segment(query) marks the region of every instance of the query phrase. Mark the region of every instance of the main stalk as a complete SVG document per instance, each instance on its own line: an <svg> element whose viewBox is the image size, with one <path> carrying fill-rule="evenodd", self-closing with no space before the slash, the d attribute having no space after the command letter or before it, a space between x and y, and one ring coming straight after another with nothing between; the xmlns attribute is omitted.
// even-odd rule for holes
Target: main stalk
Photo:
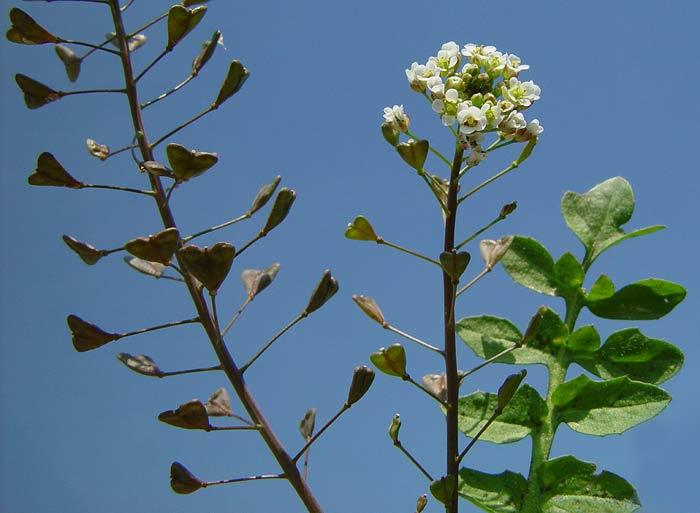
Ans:
<svg viewBox="0 0 700 513"><path fill-rule="evenodd" d="M457 421L459 388L459 382L456 351L454 302L455 294L454 285L450 276L443 270L444 314L444 347L447 393L446 424L446 476L454 476L456 484L458 476L458 458L459 454L458 439L458 425ZM458 181L464 150L458 142L452 162L447 202L447 210L445 218L444 251L449 252L454 251L455 239L456 216L458 205L457 195L458 191ZM458 513L458 495L456 491L448 500L445 507L447 513Z"/></svg>
<svg viewBox="0 0 700 513"><path fill-rule="evenodd" d="M220 362L222 367L241 402L255 424L259 426L259 432L280 466L286 478L293 487L309 513L324 513L291 457L286 451L270 426L247 387L243 377L222 340L202 294L176 252L179 266L183 271L185 282L201 323ZM138 146L144 161L154 160L152 151L143 122L124 25L118 0L109 0L117 40L119 45L126 90L134 129L137 136ZM150 174L149 179L163 224L167 228L176 227L175 219L169 206L164 189L158 177Z"/></svg>

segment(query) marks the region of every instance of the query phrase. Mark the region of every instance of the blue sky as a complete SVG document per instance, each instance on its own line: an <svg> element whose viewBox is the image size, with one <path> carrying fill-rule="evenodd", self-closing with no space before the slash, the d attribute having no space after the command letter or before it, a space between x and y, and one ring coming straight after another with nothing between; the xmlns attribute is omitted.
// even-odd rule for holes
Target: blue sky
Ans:
<svg viewBox="0 0 700 513"><path fill-rule="evenodd" d="M503 203L518 200L518 211L488 235L527 234L539 239L554 254L583 251L558 214L564 190L584 191L611 176L626 176L635 190L637 208L629 228L663 223L667 230L617 246L595 262L587 286L603 271L619 284L654 276L685 284L689 297L666 318L652 322L599 322L601 334L638 324L647 335L672 341L686 352L686 368L664 386L675 399L659 417L619 437L594 438L560 428L552 455L572 454L623 476L638 488L646 513L693 510L697 503L691 479L696 472L700 418L697 407L698 337L697 207L700 186L694 149L700 102L696 86L700 77L695 61L699 8L694 2L500 2L496 5L461 2L209 2L210 11L195 32L143 81L142 98L150 98L184 78L200 43L219 27L227 44L188 89L147 111L146 123L152 139L211 103L231 58L240 59L252 72L242 92L220 110L172 141L220 154L218 166L175 193L172 205L183 232L195 231L243 213L259 186L278 174L299 196L286 223L238 260L220 299L221 311L235 311L243 297L236 274L244 268L283 264L277 280L244 314L229 345L242 361L299 312L323 269L331 268L342 286L334 300L283 338L249 374L249 385L290 450L301 444L296 425L306 409L315 405L323 422L343 403L354 365L368 362L369 352L398 340L369 321L352 305L351 293L373 295L393 324L437 344L441 329L441 278L430 266L382 247L344 240L344 225L359 212L366 215L385 238L436 255L441 245L441 219L420 182L382 139L378 131L383 106L403 103L412 117L412 129L438 147L448 148L448 134L423 100L408 88L403 71L413 60L423 62L446 41L485 43L519 55L532 69L524 76L542 86L542 98L532 111L546 129L528 164L477 196L461 210L460 229L465 235L491 219ZM303 511L286 483L256 483L216 488L178 497L168 489L168 466L177 459L207 481L277 470L255 434L203 433L178 430L157 422L157 413L226 385L215 373L154 381L131 373L114 359L117 352L146 353L167 370L214 364L209 345L194 326L124 340L94 352L78 354L72 348L64 317L73 312L109 330L124 331L192 316L188 297L175 282L150 280L129 270L117 255L88 268L60 242L63 232L104 248L160 229L151 200L118 193L31 188L25 183L39 153L49 150L78 178L97 183L145 184L127 156L102 163L87 155L83 142L89 136L116 149L130 141L128 112L122 98L110 96L73 97L32 112L25 109L12 75L22 72L60 89L72 89L50 47L18 47L0 42L2 131L1 215L4 244L0 257L5 273L1 296L0 423L0 508L7 513L98 512ZM385 431L393 412L402 412L404 441L435 474L443 467L442 414L411 388L380 375L371 393L324 436L312 450L310 481L327 511L410 511L427 484L390 444ZM507 317L522 326L541 303L562 310L560 302L520 288L499 268L458 303L458 316L486 313ZM1 1L3 13L19 3L46 27L66 37L99 42L112 27L101 5ZM529 441L508 445L478 444L466 464L485 471L528 470ZM118 87L116 59L100 56L85 62L78 87ZM223 239L240 246L259 229L263 216L206 238L208 245ZM168 9L168 2L137 0L126 18L132 28ZM511 367L493 366L462 388L494 390ZM149 43L134 56L139 69L163 47L163 25L148 31ZM437 371L438 361L413 347L407 349L414 376ZM478 168L474 184L502 168L513 156L504 151ZM542 390L544 371L530 367L529 381ZM459 349L463 369L476 363L466 346Z"/></svg>

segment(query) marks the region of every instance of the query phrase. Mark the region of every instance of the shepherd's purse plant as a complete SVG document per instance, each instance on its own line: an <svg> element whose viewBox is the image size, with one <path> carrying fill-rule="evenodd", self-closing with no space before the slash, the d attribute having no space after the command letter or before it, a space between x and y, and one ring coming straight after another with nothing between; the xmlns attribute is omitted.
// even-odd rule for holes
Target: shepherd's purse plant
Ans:
<svg viewBox="0 0 700 513"><path fill-rule="evenodd" d="M276 262L264 269L241 269L241 277L244 288L240 305L218 305L217 295L238 257L273 231L286 219L297 195L293 189L279 188L280 176L260 188L249 207L242 207L235 218L190 234L181 233L175 220L171 201L176 191L214 167L219 159L217 153L195 150L172 139L184 129L220 108L241 90L250 73L237 59L230 62L222 84L199 113L162 135L153 138L145 124L147 108L182 90L200 74L224 40L219 30L206 39L181 81L152 99L141 99L139 86L162 59L171 54L182 40L196 29L208 11L207 0L184 0L137 28L125 28L123 13L133 5L135 0L64 0L84 3L89 16L105 15L111 19L114 30L96 44L57 36L20 8L11 9L7 39L17 44L53 46L71 83L81 78L81 68L96 51L112 56L122 85L107 89L58 90L21 73L15 77L27 107L34 110L70 96L97 94L117 97L128 111L132 127L118 150L90 138L86 143L89 154L102 161L118 157L133 159L132 172L141 173L148 188L141 189L109 184L96 184L74 177L66 168L53 153L43 152L28 180L30 185L78 190L99 189L126 193L153 201L164 228L157 233L142 235L135 226L123 226L130 239L105 250L68 235L62 236L65 243L85 264L94 265L113 254L126 254L124 259L131 268L167 286L178 287L190 297L195 312L190 319L160 321L155 326L118 332L108 331L71 313L66 320L77 352L91 351L124 338L188 324L199 324L216 360L210 367L162 370L150 356L119 353L116 357L129 369L146 377L161 378L204 372L223 373L246 411L235 414L225 388L217 389L208 400L192 400L157 415L160 421L179 428L212 432L254 431L258 433L279 465L268 473L206 480L196 476L181 463L173 462L170 469L170 483L174 493L189 494L206 487L260 480L287 480L309 513L323 512L306 478L309 450L318 437L369 390L375 376L371 369L363 365L354 368L348 393L339 400L341 408L324 426L315 432L315 409L309 409L300 422L301 441L296 451L288 452L265 417L244 377L263 354L288 331L322 307L338 291L338 281L326 270L306 301L300 297L300 312L244 363L228 347L229 331L255 298L273 282L281 266ZM196 245L194 240L252 218L271 201L272 207L253 238L235 247L224 240L209 247ZM135 71L130 57L147 43L146 30L165 30L167 43L142 70ZM223 307L233 312L227 319L219 319ZM224 426L214 420L219 416L230 419ZM80 56L75 50L81 46L89 49Z"/></svg>
<svg viewBox="0 0 700 513"><path fill-rule="evenodd" d="M668 314L687 294L682 286L659 279L645 279L617 289L607 275L601 275L588 290L583 286L592 263L603 252L622 241L660 230L660 225L625 233L622 226L630 220L634 205L632 189L624 178L612 178L583 194L565 193L561 210L567 224L586 249L580 259L568 252L555 260L540 243L531 238L510 235L477 243L484 264L465 279L473 257L466 249L516 210L516 202L505 204L490 221L470 233L459 228L458 207L488 185L519 168L531 154L543 129L536 118L528 122L524 114L540 97L540 89L532 80L522 81L519 74L529 68L516 55L498 52L496 47L448 42L424 64L414 63L405 71L411 88L425 98L449 132L448 145L453 153L450 159L427 140L418 137L402 104L384 109L383 136L421 180L443 218L443 244L441 251L419 252L390 241L363 216L357 216L344 232L349 239L374 242L405 253L434 268L442 283L444 341L435 345L391 324L375 300L362 294L352 297L363 312L383 328L426 349L444 366L442 370L414 380L402 344L383 347L369 356L377 370L408 383L435 402L445 415L445 464L442 470L427 469L400 440L401 416L396 413L389 426L389 438L426 479L426 487L447 513L458 513L460 497L490 513L630 513L641 505L635 490L624 478L568 455L552 458L551 447L558 427L564 423L578 432L600 436L620 433L657 415L671 399L658 385L673 376L684 363L681 351L667 342L647 337L636 327L625 328L608 336L604 344L594 325L577 326L578 315L585 308L600 318L626 320L653 320ZM566 309L561 316L547 307L535 308L530 324L522 330L508 320L487 314L458 319L455 309L457 299L488 275L500 261L513 280L539 293L562 298ZM509 470L491 475L466 466L466 457L478 439L500 444L514 442L530 436L532 440L532 453L527 477ZM477 371L492 363L523 365L542 364L549 370L549 384L544 398L524 381L526 370L507 376L497 393L476 392L460 396L460 389ZM467 189L466 183L500 148L520 144L516 159L488 178ZM469 370L460 370L457 355L457 334L482 362ZM566 381L567 369L575 362L601 380L582 375ZM427 494L419 497L415 509L420 513L427 505ZM431 170L444 165L445 176ZM472 440L460 442L459 431Z"/></svg>

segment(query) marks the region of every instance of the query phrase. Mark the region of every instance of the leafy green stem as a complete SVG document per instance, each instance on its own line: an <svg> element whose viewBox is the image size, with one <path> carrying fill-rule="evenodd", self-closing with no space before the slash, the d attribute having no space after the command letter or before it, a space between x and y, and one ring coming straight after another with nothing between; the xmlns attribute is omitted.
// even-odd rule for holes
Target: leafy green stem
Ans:
<svg viewBox="0 0 700 513"><path fill-rule="evenodd" d="M471 196L490 184L491 183L499 179L518 167L519 167L518 161L513 161L511 164L501 171L490 178L486 180L459 198L458 202L460 203L467 199Z"/></svg>

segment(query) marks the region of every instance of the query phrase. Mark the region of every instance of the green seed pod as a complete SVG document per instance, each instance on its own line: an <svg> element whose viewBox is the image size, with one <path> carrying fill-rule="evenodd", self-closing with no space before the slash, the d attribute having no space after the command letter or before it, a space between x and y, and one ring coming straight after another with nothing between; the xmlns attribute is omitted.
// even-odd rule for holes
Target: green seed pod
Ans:
<svg viewBox="0 0 700 513"><path fill-rule="evenodd" d="M381 131L384 138L390 145L396 147L399 141L399 136L400 132L391 124L386 122L381 125Z"/></svg>
<svg viewBox="0 0 700 513"><path fill-rule="evenodd" d="M326 270L313 292L303 314L307 315L319 309L338 291L339 287L337 280L332 276L330 270Z"/></svg>
<svg viewBox="0 0 700 513"><path fill-rule="evenodd" d="M370 355L370 360L379 370L388 375L404 378L407 375L406 370L406 356L405 351L402 345L397 343L392 345L387 348L381 347L379 351L375 352Z"/></svg>
<svg viewBox="0 0 700 513"><path fill-rule="evenodd" d="M359 401L367 392L371 386L375 376L374 372L367 366L362 365L355 368L351 384L349 390L346 404L350 406Z"/></svg>
<svg viewBox="0 0 700 513"><path fill-rule="evenodd" d="M404 161L416 170L421 171L426 160L429 149L429 142L426 140L421 140L417 141L412 139L407 142L398 144L396 148L398 152Z"/></svg>
<svg viewBox="0 0 700 513"><path fill-rule="evenodd" d="M370 241L377 242L378 237L369 221L365 217L360 215L355 218L352 223L349 223L345 232L345 237L353 240Z"/></svg>
<svg viewBox="0 0 700 513"><path fill-rule="evenodd" d="M399 413L396 413L392 418L391 422L388 429L388 433L390 438L395 445L399 443L399 433L401 426L401 422Z"/></svg>
<svg viewBox="0 0 700 513"><path fill-rule="evenodd" d="M296 193L294 190L287 188L282 188L278 193L265 225L263 229L261 230L260 235L264 236L281 223L287 216L296 198Z"/></svg>
<svg viewBox="0 0 700 513"><path fill-rule="evenodd" d="M497 396L497 407L496 412L500 414L510 401L514 395L527 373L524 369L516 374L509 375L499 389Z"/></svg>
<svg viewBox="0 0 700 513"><path fill-rule="evenodd" d="M194 476L188 469L178 462L174 462L171 466L170 473L170 483L173 491L179 494L189 494L201 489L206 484Z"/></svg>

